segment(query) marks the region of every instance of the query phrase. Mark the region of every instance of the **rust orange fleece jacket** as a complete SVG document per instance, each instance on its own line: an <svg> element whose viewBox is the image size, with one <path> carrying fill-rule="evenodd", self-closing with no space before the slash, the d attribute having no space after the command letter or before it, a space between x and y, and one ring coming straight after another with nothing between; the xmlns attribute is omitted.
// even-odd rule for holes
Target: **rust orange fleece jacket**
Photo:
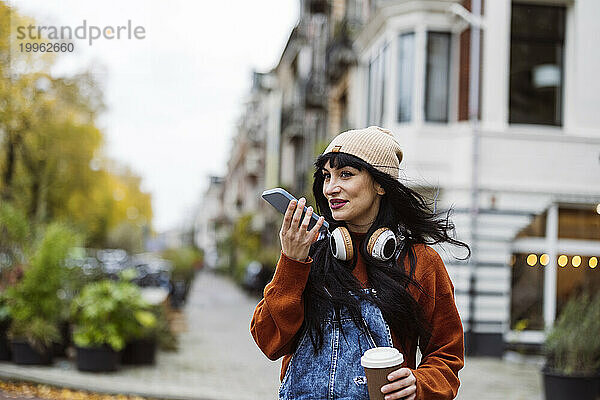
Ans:
<svg viewBox="0 0 600 400"><path fill-rule="evenodd" d="M453 286L442 260L435 250L425 245L418 245L414 248L417 259L414 279L423 286L424 294L411 285L409 292L422 307L426 317L431 322L432 336L426 348L421 348L422 358L420 365L416 365L416 343L407 343L405 348L400 344L396 335L392 334L394 344L406 357L403 365L411 369L416 379L417 390L416 395L417 400L433 400L452 399L456 396L459 385L458 371L464 366L464 340L462 324L455 303ZM265 287L264 297L256 307L250 326L251 333L258 346L269 359L274 360L283 357L280 379L282 380L294 350L296 336L303 322L304 314L302 296L313 260L309 257L308 261L302 262L290 259L282 252L272 281ZM364 286L368 287L366 267L360 252L353 273ZM351 233L355 247L364 239L365 234Z"/></svg>

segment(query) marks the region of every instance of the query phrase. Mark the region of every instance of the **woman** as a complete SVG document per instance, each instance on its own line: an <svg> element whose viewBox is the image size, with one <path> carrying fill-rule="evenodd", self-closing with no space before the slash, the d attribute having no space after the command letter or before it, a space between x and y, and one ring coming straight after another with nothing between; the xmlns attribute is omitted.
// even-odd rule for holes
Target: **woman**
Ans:
<svg viewBox="0 0 600 400"><path fill-rule="evenodd" d="M426 244L446 242L468 248L466 244L453 239L448 235L454 228L448 219L432 212L421 196L398 181L402 151L391 132L376 126L364 129L347 131L337 136L315 163L313 191L318 213L323 215L311 230L306 229L313 211L309 206L304 220L300 219L306 200L290 203L284 217L280 233L282 252L273 278L264 291L264 297L256 307L251 324L251 332L260 349L273 361L283 356L279 399L368 399L366 380L359 359L366 349L376 346L394 346L403 354L406 363L388 376L389 383L381 387L386 399L453 399L459 387L458 372L464 365L463 329L455 304L452 283L438 254ZM324 220L328 221L333 234L331 240L318 234ZM422 361L417 365L417 346L422 354Z"/></svg>

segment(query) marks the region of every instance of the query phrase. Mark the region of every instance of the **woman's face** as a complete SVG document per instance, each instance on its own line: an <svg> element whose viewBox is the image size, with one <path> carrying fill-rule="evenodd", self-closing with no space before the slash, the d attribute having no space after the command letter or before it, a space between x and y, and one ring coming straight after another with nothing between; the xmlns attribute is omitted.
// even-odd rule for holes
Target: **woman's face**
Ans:
<svg viewBox="0 0 600 400"><path fill-rule="evenodd" d="M324 180L323 185L323 194L327 200L333 217L337 221L345 221L351 230L357 232L366 232L376 217L379 210L380 196L385 193L384 189L378 184L366 170L361 171L355 168L348 166L337 168L332 168L328 160L321 172L322 172Z"/></svg>

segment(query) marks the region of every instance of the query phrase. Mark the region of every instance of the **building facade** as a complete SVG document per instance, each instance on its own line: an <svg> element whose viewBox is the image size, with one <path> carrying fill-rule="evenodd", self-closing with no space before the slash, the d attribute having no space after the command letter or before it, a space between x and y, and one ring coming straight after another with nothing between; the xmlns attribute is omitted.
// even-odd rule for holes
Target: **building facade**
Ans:
<svg viewBox="0 0 600 400"><path fill-rule="evenodd" d="M194 244L204 252L204 263L206 267L213 269L217 267L218 258L217 245L219 239L220 239L218 230L219 222L224 219L222 203L223 183L223 178L216 176L210 176L208 187L204 193L194 224Z"/></svg>
<svg viewBox="0 0 600 400"><path fill-rule="evenodd" d="M309 195L314 158L334 135L348 128L380 125L392 130L405 151L400 180L433 199L438 211L452 209L457 238L470 244L473 251L469 261L459 261L451 248L438 248L455 285L457 303L467 334L467 343L470 353L498 356L511 347L526 346L538 347L567 299L584 290L600 290L600 273L597 265L600 254L600 83L600 52L595 44L600 36L600 2L593 0L464 0L389 0L371 1L349 0L317 1L302 0L299 23L293 31L277 66L268 74L273 78L268 90L261 91L255 106L239 130L250 129L252 117L263 121L262 163L256 180L249 179L239 166L248 153L232 151L222 205L239 204L240 193L259 194L262 190L282 185L296 195ZM257 228L276 230L281 218L258 199L251 207L259 213Z"/></svg>
<svg viewBox="0 0 600 400"><path fill-rule="evenodd" d="M473 353L499 355L508 347L521 344L539 344L567 298L585 289L600 290L600 274L595 270L600 249L600 115L594 111L600 109L600 81L594 71L600 67L600 52L591 48L590 39L600 35L600 28L595 21L600 15L600 3L590 0L560 1L524 1L496 0L483 2L481 21L469 12L470 2L440 1L389 1L380 3L356 39L359 62L353 70L349 103L352 126L382 125L394 131L405 152L403 176L423 191L437 194L438 208L453 208L458 238L470 243L474 252L469 263L457 262L447 250L440 250L455 284L458 307L468 333L468 345ZM470 78L470 28L476 24L482 28L480 60L479 119L468 122Z"/></svg>

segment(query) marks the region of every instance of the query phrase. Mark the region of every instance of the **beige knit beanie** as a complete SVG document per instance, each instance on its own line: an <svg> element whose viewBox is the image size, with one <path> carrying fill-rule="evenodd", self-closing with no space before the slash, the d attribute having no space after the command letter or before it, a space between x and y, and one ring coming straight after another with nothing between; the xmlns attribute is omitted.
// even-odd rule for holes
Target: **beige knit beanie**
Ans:
<svg viewBox="0 0 600 400"><path fill-rule="evenodd" d="M403 156L402 151L392 132L386 129L375 126L371 126L367 128L347 131L342 133L335 137L323 153L338 152L350 154L360 158L370 164L377 169L388 174L397 179L399 176L399 166Z"/></svg>

